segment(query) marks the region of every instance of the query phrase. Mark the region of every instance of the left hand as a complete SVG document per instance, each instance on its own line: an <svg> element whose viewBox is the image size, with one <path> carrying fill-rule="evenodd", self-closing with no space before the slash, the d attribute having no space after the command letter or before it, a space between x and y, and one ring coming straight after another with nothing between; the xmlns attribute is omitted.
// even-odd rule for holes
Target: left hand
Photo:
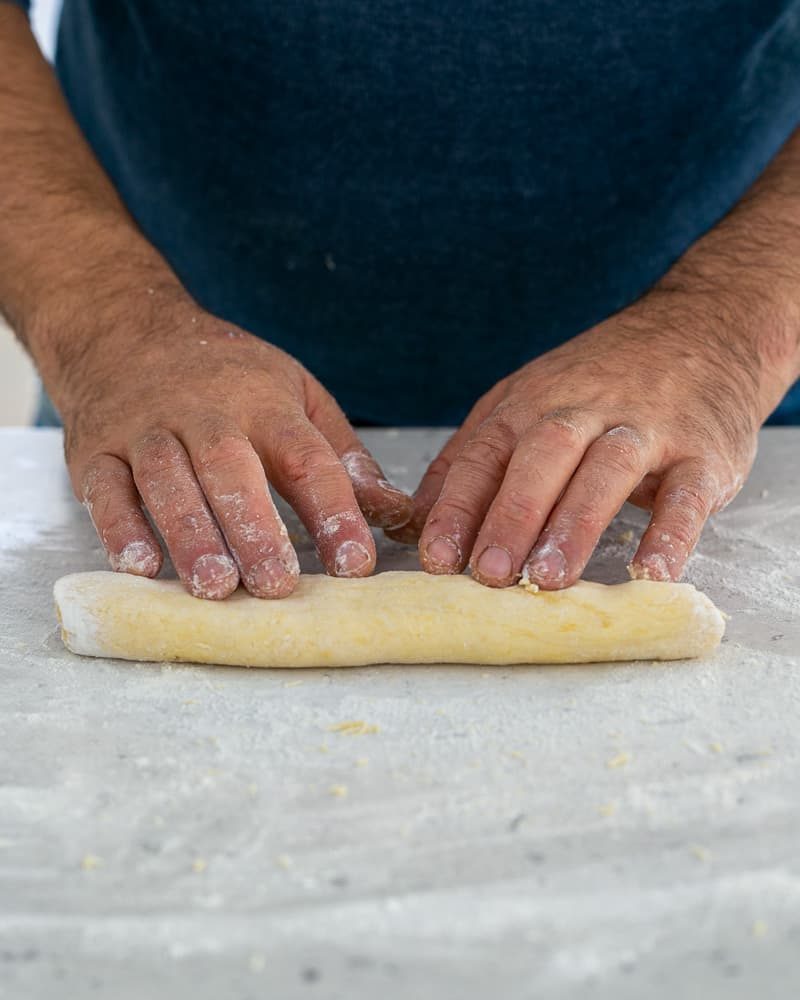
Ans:
<svg viewBox="0 0 800 1000"><path fill-rule="evenodd" d="M509 586L523 574L544 589L563 589L578 580L602 533L627 499L653 513L630 567L631 576L662 581L678 580L710 514L723 508L740 489L755 457L758 428L769 412L759 385L761 364L753 338L743 336L726 304L687 293L656 289L629 308L530 363L503 380L479 400L464 423L430 465L415 495L415 513L409 525L391 536L408 542L418 535L422 567L430 573L460 573L468 563L474 578L491 587Z"/></svg>

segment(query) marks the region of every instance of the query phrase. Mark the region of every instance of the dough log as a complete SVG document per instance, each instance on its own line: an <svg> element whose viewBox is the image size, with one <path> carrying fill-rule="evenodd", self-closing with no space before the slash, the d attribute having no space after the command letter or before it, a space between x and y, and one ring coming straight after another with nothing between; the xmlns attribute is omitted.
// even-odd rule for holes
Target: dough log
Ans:
<svg viewBox="0 0 800 1000"><path fill-rule="evenodd" d="M141 661L178 661L264 667L341 667L383 663L533 664L688 658L712 653L724 633L724 617L708 598L690 585L637 581L611 586L582 581L565 591L532 593L522 587L489 590L466 576L434 576L419 572L388 572L364 579L335 579L320 575L302 576L293 595L274 601L255 599L242 590L220 603L191 598L176 581L151 580L107 571L68 575L55 584L55 598L65 644L74 653Z"/></svg>

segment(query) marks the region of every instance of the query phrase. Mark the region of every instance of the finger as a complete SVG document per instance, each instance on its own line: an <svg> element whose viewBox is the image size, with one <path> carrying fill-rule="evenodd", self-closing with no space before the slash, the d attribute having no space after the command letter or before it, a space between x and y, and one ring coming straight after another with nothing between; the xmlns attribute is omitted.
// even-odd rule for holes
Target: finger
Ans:
<svg viewBox="0 0 800 1000"><path fill-rule="evenodd" d="M334 450L318 429L311 424L302 411L290 414L269 415L262 421L260 435L256 443L270 481L298 514L316 543L320 559L330 575L345 577L369 575L374 569L376 557L374 540L356 500L352 483Z"/></svg>
<svg viewBox="0 0 800 1000"><path fill-rule="evenodd" d="M619 425L602 435L588 449L524 565L523 572L531 581L544 589L553 590L569 586L579 578L602 533L651 466L653 447L650 438L631 428Z"/></svg>
<svg viewBox="0 0 800 1000"><path fill-rule="evenodd" d="M438 498L431 509L420 536L419 549L423 569L432 573L458 573L463 570L482 521L501 483L518 440L517 431L499 415L493 414L464 446L452 463Z"/></svg>
<svg viewBox="0 0 800 1000"><path fill-rule="evenodd" d="M389 531L399 529L408 523L413 513L414 502L411 496L387 481L379 465L365 447L353 435L353 439L346 451L336 450L351 481L358 504L369 524Z"/></svg>
<svg viewBox="0 0 800 1000"><path fill-rule="evenodd" d="M225 598L236 589L239 578L238 571L206 501L188 455L183 446L173 435L164 430L146 435L135 447L131 456L131 464L136 485L155 523L164 539L179 577L193 596L216 600Z"/></svg>
<svg viewBox="0 0 800 1000"><path fill-rule="evenodd" d="M714 504L718 492L715 480L702 461L690 460L672 467L664 476L654 502L652 518L629 568L631 578L664 581L679 581L689 556L695 547Z"/></svg>
<svg viewBox="0 0 800 1000"><path fill-rule="evenodd" d="M461 426L448 440L438 454L429 465L413 497L413 511L410 519L406 525L395 531L387 531L387 535L394 540L408 544L417 543L432 507L440 495L443 484L457 455L483 422L490 414L503 393L503 386L501 382L477 402Z"/></svg>
<svg viewBox="0 0 800 1000"><path fill-rule="evenodd" d="M369 524L389 530L401 528L409 521L413 511L413 500L411 496L390 483L378 464L357 436L345 415L333 398L316 380L311 380L307 388L307 408L309 418L329 443L339 457L351 481L357 502Z"/></svg>
<svg viewBox="0 0 800 1000"><path fill-rule="evenodd" d="M473 576L481 583L498 587L507 586L519 578L522 567L557 501L581 462L589 445L604 429L600 417L587 412L580 418L574 416L567 420L561 413L542 420L521 440L510 461L501 486L484 520L473 548L470 563Z"/></svg>
<svg viewBox="0 0 800 1000"><path fill-rule="evenodd" d="M249 441L235 426L218 426L211 428L197 424L185 440L197 477L239 569L242 581L249 592L257 597L278 598L286 596L294 590L299 576L299 564L285 526L271 497L262 463Z"/></svg>
<svg viewBox="0 0 800 1000"><path fill-rule="evenodd" d="M661 481L661 476L654 473L647 473L628 499L629 502L643 509L652 510L657 492Z"/></svg>
<svg viewBox="0 0 800 1000"><path fill-rule="evenodd" d="M117 457L103 453L92 459L83 474L81 481L81 496L107 554L112 570L151 578L157 576L162 566L163 556L159 543L141 508L141 501L128 465Z"/></svg>

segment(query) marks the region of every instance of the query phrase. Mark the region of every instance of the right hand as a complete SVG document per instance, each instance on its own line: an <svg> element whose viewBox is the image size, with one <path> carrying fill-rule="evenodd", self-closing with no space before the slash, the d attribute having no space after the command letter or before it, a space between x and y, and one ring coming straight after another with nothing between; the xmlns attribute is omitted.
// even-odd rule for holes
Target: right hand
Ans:
<svg viewBox="0 0 800 1000"><path fill-rule="evenodd" d="M75 495L87 506L114 570L155 578L162 565L162 550L141 505L145 506L165 542L180 580L195 597L225 599L241 581L252 595L268 598L286 597L295 587L299 573L297 556L270 495L268 481L292 505L314 539L327 573L337 576L367 576L375 568L376 550L368 524L391 529L406 524L412 513L412 499L389 484L332 397L296 360L277 348L201 310L187 295L161 302L150 293L146 321L127 321L89 340L70 371L53 376L51 388L64 423L66 458Z"/></svg>

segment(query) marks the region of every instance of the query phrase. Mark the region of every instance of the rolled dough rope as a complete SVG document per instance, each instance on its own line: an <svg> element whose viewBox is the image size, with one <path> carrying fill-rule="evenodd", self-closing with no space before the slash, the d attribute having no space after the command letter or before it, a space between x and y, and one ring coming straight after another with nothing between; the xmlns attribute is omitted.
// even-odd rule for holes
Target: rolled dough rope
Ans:
<svg viewBox="0 0 800 1000"><path fill-rule="evenodd" d="M363 579L336 579L320 575L302 576L294 593L283 600L257 600L241 590L220 603L192 598L177 581L157 581L109 571L66 576L55 584L55 597L65 645L78 654L148 661L182 661L267 667L340 667L382 663L448 663L471 664L564 663L697 657L715 650L724 631L724 617L707 597L687 584L634 581L612 587L583 581L564 591L532 593L520 587L490 590L466 576L434 576L420 572L387 572Z"/></svg>

